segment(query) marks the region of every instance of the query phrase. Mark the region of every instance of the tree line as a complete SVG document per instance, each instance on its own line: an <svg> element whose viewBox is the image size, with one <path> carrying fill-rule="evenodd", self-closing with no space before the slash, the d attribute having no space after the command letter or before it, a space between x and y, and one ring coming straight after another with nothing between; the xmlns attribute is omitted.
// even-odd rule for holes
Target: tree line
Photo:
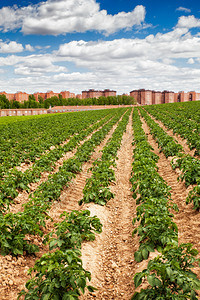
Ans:
<svg viewBox="0 0 200 300"><path fill-rule="evenodd" d="M29 108L46 108L57 106L80 106L101 105L128 105L135 104L135 101L133 97L125 95L111 96L106 97L102 96L98 98L88 98L84 99L72 98L62 98L62 95L59 95L59 97L55 96L48 98L44 100L41 96L38 97L38 101L37 102L34 96L35 95L29 95L29 97L28 101L24 101L23 103L17 102L19 101L13 100L9 101L6 97L5 95L0 95L0 109L7 109L12 108L10 109Z"/></svg>

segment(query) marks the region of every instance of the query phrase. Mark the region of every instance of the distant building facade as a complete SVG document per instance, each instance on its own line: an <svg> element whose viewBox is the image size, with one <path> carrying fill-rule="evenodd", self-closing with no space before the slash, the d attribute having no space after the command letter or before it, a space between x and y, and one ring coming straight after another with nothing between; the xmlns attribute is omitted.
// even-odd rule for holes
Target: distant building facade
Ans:
<svg viewBox="0 0 200 300"><path fill-rule="evenodd" d="M9 116L25 116L34 115L47 114L47 109L39 108L40 109L33 108L35 109L29 108L30 109L25 108L27 109L0 109L0 117Z"/></svg>
<svg viewBox="0 0 200 300"><path fill-rule="evenodd" d="M61 91L60 93L56 93L52 91L48 91L45 93L40 93L38 92L33 94L37 102L39 98L39 96L44 100L49 99L47 98L55 97L53 96L59 97L60 94L64 99L71 98L76 98L75 93L72 93L68 91Z"/></svg>
<svg viewBox="0 0 200 300"><path fill-rule="evenodd" d="M78 99L82 99L82 94L77 94L76 97Z"/></svg>
<svg viewBox="0 0 200 300"><path fill-rule="evenodd" d="M9 101L13 100L17 101L21 103L28 100L29 96L30 95L24 92L19 91L19 92L12 94L7 93L4 91L2 92L0 92L0 95L5 95L6 97Z"/></svg>
<svg viewBox="0 0 200 300"><path fill-rule="evenodd" d="M134 97L138 104L143 105L162 104L166 103L183 102L192 101L196 101L200 100L200 93L196 93L195 91L191 91L186 93L183 91L176 93L169 91L166 90L161 92L159 91L148 90L142 89L138 89L140 90L134 90L130 92L130 96Z"/></svg>
<svg viewBox="0 0 200 300"><path fill-rule="evenodd" d="M23 92L20 91L16 93L7 93L4 91L2 92L0 92L0 95L5 95L6 97L9 101L14 100L19 102L22 103L25 101L28 101L29 97L29 95L34 95L35 98L38 103L39 101L39 96L44 100L48 98L50 98L54 96L59 97L59 94L63 97L61 98L76 98L76 97L75 93L72 93L68 91L62 91L59 93L56 93L52 91L48 91L45 93L35 92L37 93L30 94Z"/></svg>
<svg viewBox="0 0 200 300"><path fill-rule="evenodd" d="M116 91L107 89L103 90L105 91L98 90L90 89L87 91L82 91L82 99L91 98L98 98L102 96L106 97L111 96L116 96Z"/></svg>

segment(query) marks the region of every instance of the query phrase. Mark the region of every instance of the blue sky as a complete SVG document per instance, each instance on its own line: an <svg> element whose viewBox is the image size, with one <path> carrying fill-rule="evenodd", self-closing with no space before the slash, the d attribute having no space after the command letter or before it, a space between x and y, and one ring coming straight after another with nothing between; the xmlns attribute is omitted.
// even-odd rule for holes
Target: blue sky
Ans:
<svg viewBox="0 0 200 300"><path fill-rule="evenodd" d="M0 91L15 92L20 90L30 93L38 91L44 92L48 90L60 91L67 90L77 93L89 88L102 89L108 88L117 90L118 94L127 93L134 89L144 88L158 90L189 91L193 90L200 91L200 1L178 0L161 1L137 0L104 0L100 1L92 0L65 0L27 1L1 0L0 5Z"/></svg>

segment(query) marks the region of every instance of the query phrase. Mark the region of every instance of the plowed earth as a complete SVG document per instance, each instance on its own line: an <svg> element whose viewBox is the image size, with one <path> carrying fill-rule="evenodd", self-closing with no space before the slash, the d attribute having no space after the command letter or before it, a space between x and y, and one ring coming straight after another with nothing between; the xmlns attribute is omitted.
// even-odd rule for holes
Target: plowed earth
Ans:
<svg viewBox="0 0 200 300"><path fill-rule="evenodd" d="M159 168L158 172L171 188L171 195L173 202L177 204L180 212L173 211L174 217L174 222L177 224L178 228L179 243L192 243L196 249L200 252L200 218L199 212L195 211L192 204L186 205L185 200L189 192L193 188L190 186L186 189L184 182L178 182L178 172L173 170L170 164L171 159L164 156L164 154L159 151L157 144L153 138L147 125L143 119L143 128L145 132L148 136L148 141L153 148L155 153L159 156L158 167ZM198 266L192 270L198 275L200 279L200 269ZM200 258L200 253L199 253L197 258Z"/></svg>
<svg viewBox="0 0 200 300"><path fill-rule="evenodd" d="M136 272L141 271L147 264L147 260L137 264L134 260L134 252L139 248L139 242L137 236L132 237L133 226L132 221L136 214L136 205L131 193L131 185L129 181L131 176L133 149L132 143L133 139L131 122L132 122L131 116L125 133L124 133L120 149L118 155L117 165L115 169L116 182L112 184L111 189L115 196L115 198L109 201L105 207L92 204L79 206L78 201L82 199L83 191L86 181L91 175L89 170L92 165L92 161L102 156L101 151L117 126L115 126L110 132L100 146L98 146L92 156L90 161L84 164L83 169L62 193L60 201L54 203L49 214L53 219L57 223L60 214L64 211L70 212L72 210L89 209L92 215L97 215L100 219L103 225L103 231L100 235L96 235L96 240L93 242L85 242L82 247L82 257L84 268L92 273L92 279L91 284L99 289L93 294L87 292L79 298L82 300L97 299L102 300L107 299L126 300L130 299L134 292L134 288L133 277ZM189 189L186 189L184 183L177 181L178 174L170 167L170 159L166 159L164 154L160 153L156 143L150 134L149 129L143 119L143 128L154 151L159 157L158 165L159 173L166 181L171 188L172 199L179 206L179 212L174 214L174 220L178 226L180 243L185 242L191 242L200 252L200 219L199 214L193 210L192 205L186 205L185 202ZM34 257L23 256L16 258L8 255L4 257L0 255L0 300L13 300L17 299L17 294L24 286L29 277L26 272L42 254L48 251L48 248L44 246L39 238L35 238L35 242L41 246L41 251ZM46 231L48 232L53 228L53 224L49 220ZM194 271L200 276L200 270L196 267ZM149 257L155 256L155 253Z"/></svg>

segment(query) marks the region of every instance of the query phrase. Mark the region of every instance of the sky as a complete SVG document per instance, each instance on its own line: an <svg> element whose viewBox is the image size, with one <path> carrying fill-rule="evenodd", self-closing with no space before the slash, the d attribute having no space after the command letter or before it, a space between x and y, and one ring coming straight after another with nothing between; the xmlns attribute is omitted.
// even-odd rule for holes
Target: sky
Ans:
<svg viewBox="0 0 200 300"><path fill-rule="evenodd" d="M142 88L155 90L190 91L194 90L200 93L200 0L170 0L166 1L156 0L60 0L28 1L0 0L0 90L9 93L20 91L29 93L50 91L59 92L65 90L78 94L87 89L111 89L116 90L117 94L128 93L133 90Z"/></svg>

